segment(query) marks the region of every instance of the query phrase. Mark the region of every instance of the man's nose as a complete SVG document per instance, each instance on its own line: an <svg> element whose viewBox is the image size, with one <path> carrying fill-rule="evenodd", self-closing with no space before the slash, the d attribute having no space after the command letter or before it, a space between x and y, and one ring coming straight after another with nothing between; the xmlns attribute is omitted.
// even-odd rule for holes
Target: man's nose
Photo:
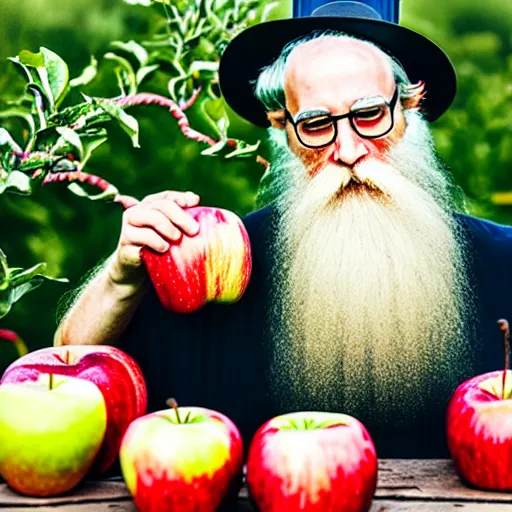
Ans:
<svg viewBox="0 0 512 512"><path fill-rule="evenodd" d="M339 162L351 167L357 163L362 158L368 154L368 150L364 143L364 139L359 136L352 128L348 119L343 119L338 121L338 130L337 137L334 143L335 147L334 159Z"/></svg>

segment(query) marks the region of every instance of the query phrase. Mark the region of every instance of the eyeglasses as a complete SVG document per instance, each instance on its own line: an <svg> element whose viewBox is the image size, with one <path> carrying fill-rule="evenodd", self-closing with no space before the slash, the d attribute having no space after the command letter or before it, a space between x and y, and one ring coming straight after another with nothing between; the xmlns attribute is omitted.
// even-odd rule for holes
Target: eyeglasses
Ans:
<svg viewBox="0 0 512 512"><path fill-rule="evenodd" d="M289 111L285 108L285 115L294 127L296 135L301 144L309 148L320 148L330 145L336 140L338 131L337 121L348 117L352 129L362 138L371 139L382 137L391 131L394 125L394 110L398 97L398 88L396 88L392 98L389 102L381 96L359 99L352 105L348 113L334 116L330 112L318 110L300 112L295 121Z"/></svg>

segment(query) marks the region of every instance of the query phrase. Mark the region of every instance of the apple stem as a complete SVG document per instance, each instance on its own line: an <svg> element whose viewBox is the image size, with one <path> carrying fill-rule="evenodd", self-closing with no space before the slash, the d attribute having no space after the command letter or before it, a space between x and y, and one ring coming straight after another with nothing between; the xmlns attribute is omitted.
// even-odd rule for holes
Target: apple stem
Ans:
<svg viewBox="0 0 512 512"><path fill-rule="evenodd" d="M508 321L505 319L499 319L498 322L499 327L502 332L504 332L504 345L505 359L503 375L502 382L502 399L505 399L505 388L507 372L509 368L510 364L510 352L509 337L510 331Z"/></svg>
<svg viewBox="0 0 512 512"><path fill-rule="evenodd" d="M171 398L166 401L167 406L173 408L175 412L178 424L179 423L180 425L182 422L179 413L178 404L176 400L177 399Z"/></svg>
<svg viewBox="0 0 512 512"><path fill-rule="evenodd" d="M49 375L49 390L52 390L53 388L54 380L54 376L51 372Z"/></svg>
<svg viewBox="0 0 512 512"><path fill-rule="evenodd" d="M70 355L69 350L66 350L65 355L65 363L68 364L69 364L69 357Z"/></svg>

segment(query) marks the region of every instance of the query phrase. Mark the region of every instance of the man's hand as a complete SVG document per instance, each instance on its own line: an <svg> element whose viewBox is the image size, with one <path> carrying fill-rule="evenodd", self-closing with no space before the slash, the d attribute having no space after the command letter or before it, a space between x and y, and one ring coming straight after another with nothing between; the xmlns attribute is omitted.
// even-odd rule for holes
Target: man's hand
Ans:
<svg viewBox="0 0 512 512"><path fill-rule="evenodd" d="M169 246L168 241L179 241L183 234L194 236L199 232L199 224L184 208L196 206L199 202L199 196L191 192L167 191L150 195L126 209L123 215L121 232L117 248L113 256L109 270L110 280L117 284L126 284L138 287L146 280L146 272L142 264L140 253L142 246L146 246L158 252L165 252Z"/></svg>

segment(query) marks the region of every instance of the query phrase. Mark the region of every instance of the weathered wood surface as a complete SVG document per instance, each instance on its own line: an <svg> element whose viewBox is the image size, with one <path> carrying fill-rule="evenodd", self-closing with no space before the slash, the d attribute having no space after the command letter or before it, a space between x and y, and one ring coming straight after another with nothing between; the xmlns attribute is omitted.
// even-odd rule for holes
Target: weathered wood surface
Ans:
<svg viewBox="0 0 512 512"><path fill-rule="evenodd" d="M456 499L460 501L491 502L508 503L512 505L512 493L483 491L471 488L466 484L462 483L455 471L452 462L448 460L405 460L381 459L379 463L379 478L376 498L399 498L434 499L439 500Z"/></svg>
<svg viewBox="0 0 512 512"><path fill-rule="evenodd" d="M473 489L460 481L450 460L405 460L383 459L379 461L379 481L371 512L404 512L408 511L425 512L446 512L450 511L475 512L512 512L512 493L492 492ZM98 482L86 482L70 494L53 498L33 498L21 496L7 488L6 484L0 484L0 507L1 511L20 512L116 512L137 512L124 483L118 479ZM243 487L240 492L236 506L229 508L229 512L255 512L248 498L247 488Z"/></svg>
<svg viewBox="0 0 512 512"><path fill-rule="evenodd" d="M403 502L395 500L375 500L373 504L370 512L485 512L498 512L511 510L508 505L478 503L444 502L434 502L412 501ZM2 510L10 512L138 512L133 502L95 503L35 507L10 507ZM235 508L235 512L254 512L254 509L250 507L247 503L242 503Z"/></svg>

